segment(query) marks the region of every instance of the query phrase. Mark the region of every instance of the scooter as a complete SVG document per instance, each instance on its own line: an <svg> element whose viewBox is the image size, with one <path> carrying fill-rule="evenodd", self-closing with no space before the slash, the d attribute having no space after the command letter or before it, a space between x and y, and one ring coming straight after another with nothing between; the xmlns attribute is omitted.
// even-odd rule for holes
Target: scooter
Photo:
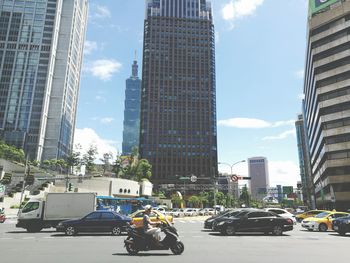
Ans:
<svg viewBox="0 0 350 263"><path fill-rule="evenodd" d="M6 218L5 214L0 212L0 223L4 223L6 220Z"/></svg>
<svg viewBox="0 0 350 263"><path fill-rule="evenodd" d="M157 242L152 235L145 234L142 228L135 228L131 226L127 228L128 236L124 242L127 252L131 255L136 255L139 251L162 250L171 250L175 255L179 255L183 253L184 249L184 245L179 239L178 233L175 227L171 226L170 222L166 218L166 223L162 222L160 225L161 230L166 235L163 240Z"/></svg>

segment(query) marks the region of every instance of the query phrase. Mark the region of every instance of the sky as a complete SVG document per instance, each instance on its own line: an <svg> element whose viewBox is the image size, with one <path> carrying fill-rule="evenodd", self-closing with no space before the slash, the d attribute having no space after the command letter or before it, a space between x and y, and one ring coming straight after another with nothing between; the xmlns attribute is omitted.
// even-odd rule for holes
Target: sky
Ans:
<svg viewBox="0 0 350 263"><path fill-rule="evenodd" d="M295 121L301 110L306 39L307 13L307 0L212 0L214 15L216 50L216 80L217 102L218 144L218 157L219 163L219 172L230 173L230 165L250 157L263 156L268 159L269 167L270 186L283 185L295 185L300 179L297 145L295 134ZM131 65L136 56L139 66L139 77L141 77L144 13L144 0L90 0L89 16L86 37L74 143L80 143L85 151L91 143L97 146L100 158L105 152L111 152L115 155L122 150L122 142L125 88L125 80L131 76ZM247 162L232 166L233 174L248 176Z"/></svg>

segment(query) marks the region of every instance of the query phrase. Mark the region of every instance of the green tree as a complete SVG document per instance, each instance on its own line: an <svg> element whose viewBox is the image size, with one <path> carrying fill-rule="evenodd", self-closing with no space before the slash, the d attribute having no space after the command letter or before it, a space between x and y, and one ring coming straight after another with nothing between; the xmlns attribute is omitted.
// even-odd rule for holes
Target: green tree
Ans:
<svg viewBox="0 0 350 263"><path fill-rule="evenodd" d="M149 164L148 160L144 159L139 160L136 165L137 168L135 169L136 177L139 182L143 179L145 179L150 180L150 179L152 175L152 166L153 165Z"/></svg>
<svg viewBox="0 0 350 263"><path fill-rule="evenodd" d="M180 207L183 202L183 200L179 195L175 194L174 193L171 197L171 201L175 207Z"/></svg>
<svg viewBox="0 0 350 263"><path fill-rule="evenodd" d="M245 205L250 206L250 197L247 186L245 186L242 188L242 192L240 196L240 201L244 203Z"/></svg>
<svg viewBox="0 0 350 263"><path fill-rule="evenodd" d="M105 172L110 170L111 163L110 163L113 158L113 155L110 151L109 153L105 153L103 154L103 158L99 159L101 160L103 164L102 163L103 170L103 174L105 174Z"/></svg>
<svg viewBox="0 0 350 263"><path fill-rule="evenodd" d="M199 207L201 205L201 201L199 197L195 195L193 195L188 199L188 203L193 207Z"/></svg>
<svg viewBox="0 0 350 263"><path fill-rule="evenodd" d="M96 165L95 166L96 155L98 154L97 147L94 145L90 145L88 150L87 151L83 156L83 162L81 162L85 165L86 173L89 174L96 170L95 169Z"/></svg>
<svg viewBox="0 0 350 263"><path fill-rule="evenodd" d="M217 205L221 205L225 206L226 204L226 198L225 194L219 191L218 192L217 191L215 195L216 197L216 201Z"/></svg>
<svg viewBox="0 0 350 263"><path fill-rule="evenodd" d="M122 177L123 170L122 163L122 159L120 155L119 156L119 152L116 157L116 159L113 165L112 170L116 175L117 179L118 178Z"/></svg>
<svg viewBox="0 0 350 263"><path fill-rule="evenodd" d="M209 203L209 196L208 192L201 191L203 192L200 192L198 197L199 197L202 208L203 207L207 206Z"/></svg>
<svg viewBox="0 0 350 263"><path fill-rule="evenodd" d="M69 169L69 173L73 173L74 166L80 168L82 164L81 150L82 148L80 144L76 144L70 154L67 156L66 161L67 165Z"/></svg>
<svg viewBox="0 0 350 263"><path fill-rule="evenodd" d="M5 160L15 161L20 163L24 163L25 161L25 155L23 150L22 149L18 149L15 147L7 144L2 141L0 141L0 158L7 159Z"/></svg>

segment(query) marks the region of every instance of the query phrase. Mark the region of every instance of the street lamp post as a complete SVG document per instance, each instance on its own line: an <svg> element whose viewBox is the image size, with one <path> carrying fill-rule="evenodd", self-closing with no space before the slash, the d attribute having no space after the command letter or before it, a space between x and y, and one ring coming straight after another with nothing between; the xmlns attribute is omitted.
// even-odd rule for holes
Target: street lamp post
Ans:
<svg viewBox="0 0 350 263"><path fill-rule="evenodd" d="M246 160L243 160L236 162L232 164L227 163L223 162L218 162L218 164L222 164L227 165L230 167L230 176L234 175L233 174L233 166L234 166L240 163L246 162Z"/></svg>

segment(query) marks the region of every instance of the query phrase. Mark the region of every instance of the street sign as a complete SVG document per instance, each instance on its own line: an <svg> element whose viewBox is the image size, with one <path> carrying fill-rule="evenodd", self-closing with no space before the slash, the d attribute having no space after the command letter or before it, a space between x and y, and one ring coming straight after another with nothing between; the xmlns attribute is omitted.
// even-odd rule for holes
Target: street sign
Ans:
<svg viewBox="0 0 350 263"><path fill-rule="evenodd" d="M197 180L197 176L193 175L190 177L191 182L195 183Z"/></svg>
<svg viewBox="0 0 350 263"><path fill-rule="evenodd" d="M239 178L237 175L233 175L232 174L231 179L233 182L237 182Z"/></svg>

